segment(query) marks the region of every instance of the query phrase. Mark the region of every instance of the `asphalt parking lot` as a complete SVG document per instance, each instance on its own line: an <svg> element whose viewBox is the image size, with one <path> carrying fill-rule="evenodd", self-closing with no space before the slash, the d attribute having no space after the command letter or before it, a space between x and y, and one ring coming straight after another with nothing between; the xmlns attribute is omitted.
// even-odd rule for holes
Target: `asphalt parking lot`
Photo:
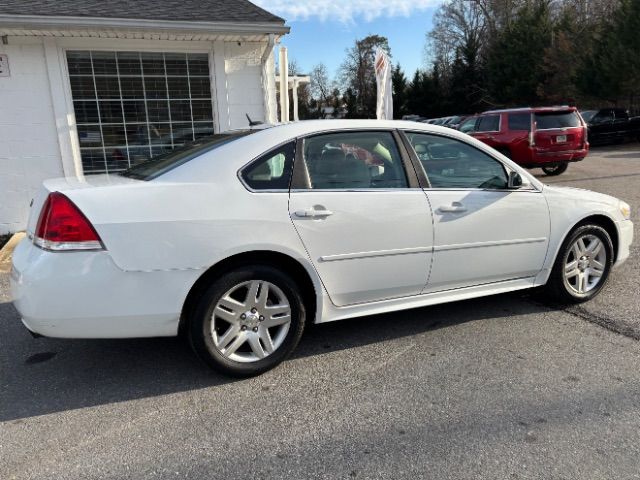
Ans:
<svg viewBox="0 0 640 480"><path fill-rule="evenodd" d="M22 328L7 295L7 275L0 276L0 479L184 478L328 478L536 478L640 478L640 250L637 240L630 260L614 272L608 287L593 303L565 310L544 306L530 293L512 294L316 326L306 333L293 359L259 378L233 381L206 370L179 339L96 341L34 339ZM631 205L635 224L640 226L640 144L595 148L587 159L558 177L543 177L546 182L591 189L621 197Z"/></svg>

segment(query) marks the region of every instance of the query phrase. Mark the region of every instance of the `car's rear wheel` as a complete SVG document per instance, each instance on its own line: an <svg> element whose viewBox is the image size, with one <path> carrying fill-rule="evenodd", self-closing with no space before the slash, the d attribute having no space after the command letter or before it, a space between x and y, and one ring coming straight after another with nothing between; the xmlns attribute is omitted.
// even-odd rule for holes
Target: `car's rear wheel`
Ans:
<svg viewBox="0 0 640 480"><path fill-rule="evenodd" d="M242 267L227 273L212 284L202 296L190 320L189 337L194 350L203 361L216 370L229 375L245 377L260 374L276 366L289 356L298 343L303 332L305 323L305 309L302 297L294 281L286 274L272 267L264 265Z"/></svg>
<svg viewBox="0 0 640 480"><path fill-rule="evenodd" d="M567 170L568 166L568 163L563 163L552 166L548 166L542 167L543 172L547 175L550 176L555 176L559 175L563 173Z"/></svg>
<svg viewBox="0 0 640 480"><path fill-rule="evenodd" d="M559 252L545 290L553 300L562 303L579 303L587 301L596 296L605 285L613 262L613 247L611 239L606 230L597 225L585 225L579 227L569 235L563 244Z"/></svg>

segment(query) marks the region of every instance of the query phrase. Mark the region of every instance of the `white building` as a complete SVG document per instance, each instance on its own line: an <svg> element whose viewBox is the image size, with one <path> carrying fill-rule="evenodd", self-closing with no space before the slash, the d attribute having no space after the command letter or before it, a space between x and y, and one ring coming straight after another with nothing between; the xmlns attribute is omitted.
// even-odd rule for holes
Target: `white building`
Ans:
<svg viewBox="0 0 640 480"><path fill-rule="evenodd" d="M274 46L289 30L284 20L244 0L139 0L128 2L110 2L102 0L3 0L0 4L0 234L24 229L31 198L43 179L62 176L81 177L86 174L119 171L136 162L211 133L248 126L247 114L254 120L277 121Z"/></svg>

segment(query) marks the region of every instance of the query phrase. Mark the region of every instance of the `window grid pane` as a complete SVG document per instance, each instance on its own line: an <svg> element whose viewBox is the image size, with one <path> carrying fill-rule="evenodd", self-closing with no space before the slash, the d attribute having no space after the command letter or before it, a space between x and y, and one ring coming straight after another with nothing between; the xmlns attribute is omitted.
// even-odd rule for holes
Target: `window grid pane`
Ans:
<svg viewBox="0 0 640 480"><path fill-rule="evenodd" d="M213 115L208 54L142 52L68 51L67 58L83 168L86 174L115 172L193 141L213 134Z"/></svg>

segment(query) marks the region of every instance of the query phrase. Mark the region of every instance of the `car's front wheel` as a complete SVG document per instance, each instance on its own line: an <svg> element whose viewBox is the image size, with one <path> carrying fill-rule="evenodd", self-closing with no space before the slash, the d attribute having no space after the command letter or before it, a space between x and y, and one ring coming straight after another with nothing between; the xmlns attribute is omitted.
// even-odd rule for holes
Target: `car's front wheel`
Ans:
<svg viewBox="0 0 640 480"><path fill-rule="evenodd" d="M193 348L199 357L212 368L228 375L245 377L260 374L276 366L289 356L299 342L305 326L305 309L302 297L294 281L286 274L270 266L260 265L242 267L227 273L212 284L202 296L190 320L189 337Z"/></svg>
<svg viewBox="0 0 640 480"><path fill-rule="evenodd" d="M548 166L542 167L543 172L547 175L550 176L555 176L559 175L563 173L567 170L569 164L565 163L561 163L553 166Z"/></svg>
<svg viewBox="0 0 640 480"><path fill-rule="evenodd" d="M605 285L613 262L613 247L611 239L607 231L598 225L584 225L575 229L564 242L559 252L545 289L552 299L561 303L579 303L587 301L596 296Z"/></svg>

